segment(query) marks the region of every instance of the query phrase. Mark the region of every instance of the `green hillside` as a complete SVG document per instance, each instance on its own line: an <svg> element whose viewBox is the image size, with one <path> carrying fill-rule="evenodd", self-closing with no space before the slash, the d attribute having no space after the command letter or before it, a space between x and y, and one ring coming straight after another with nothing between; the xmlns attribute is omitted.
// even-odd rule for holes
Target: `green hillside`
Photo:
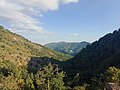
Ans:
<svg viewBox="0 0 120 90"><path fill-rule="evenodd" d="M44 46L49 48L58 52L63 52L61 53L72 55L73 56L77 54L84 48L89 44L90 44L90 43L83 41L85 42L76 43L72 42L74 43L70 42L63 42L53 43L45 44Z"/></svg>
<svg viewBox="0 0 120 90"><path fill-rule="evenodd" d="M106 87L106 83L111 83L115 84L120 85L120 29L108 34L96 41L91 44L87 45L86 48L82 49L79 53L72 58L71 56L61 53L56 52L38 44L32 42L17 34L13 33L8 30L4 29L1 25L0 30L0 90L102 90ZM120 89L116 89L114 90L118 90Z"/></svg>
<svg viewBox="0 0 120 90"><path fill-rule="evenodd" d="M82 78L83 78L84 81L91 81L89 80L93 77L98 77L100 74L105 72L109 67L113 67L113 66L117 68L120 68L120 29L118 30L117 30L112 33L110 33L101 38L97 41L93 42L92 44L87 46L86 48L82 49L83 50L72 59L68 61L67 61L66 65L67 67L67 71L68 71L70 75L72 75L76 73L80 73Z"/></svg>
<svg viewBox="0 0 120 90"><path fill-rule="evenodd" d="M8 30L4 29L4 27L2 26L0 26L0 58L1 62L3 60L9 60L14 62L20 65L27 64L27 63L31 58L32 57L44 57L53 58L59 60L63 60L61 61L69 59L71 56L56 52L49 49L40 45L41 44L37 44L32 42L17 34L13 33Z"/></svg>

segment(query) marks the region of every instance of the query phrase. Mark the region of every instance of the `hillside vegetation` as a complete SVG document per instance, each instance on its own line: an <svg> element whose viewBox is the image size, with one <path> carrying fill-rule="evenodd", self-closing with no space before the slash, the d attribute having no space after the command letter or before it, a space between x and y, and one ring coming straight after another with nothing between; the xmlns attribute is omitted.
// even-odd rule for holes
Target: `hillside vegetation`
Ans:
<svg viewBox="0 0 120 90"><path fill-rule="evenodd" d="M44 57L53 58L59 60L63 60L63 61L68 59L72 57L71 56L60 53L57 52L49 49L40 45L41 44L37 44L32 42L17 34L13 33L8 30L4 29L4 27L2 26L0 26L0 58L1 62L3 60L10 60L20 65L27 64L27 63L31 58L32 57Z"/></svg>
<svg viewBox="0 0 120 90"><path fill-rule="evenodd" d="M72 57L61 53L58 53L42 46L38 44L33 43L26 39L21 36L11 32L10 31L5 29L1 26L0 29L0 90L104 90L109 83L113 83L111 84L116 85L114 90L119 90L120 80L120 29L108 34L96 41L91 44L86 46L86 48L82 49L75 57L71 58Z"/></svg>
<svg viewBox="0 0 120 90"><path fill-rule="evenodd" d="M63 52L61 53L68 54L74 56L77 54L84 48L89 44L90 44L90 43L83 41L85 42L76 43L72 42L74 43L70 42L63 42L53 43L45 44L44 46L49 48L58 52Z"/></svg>
<svg viewBox="0 0 120 90"><path fill-rule="evenodd" d="M87 46L86 48L82 49L80 53L78 54L72 59L66 62L66 65L65 65L67 69L66 70L70 76L72 76L76 73L80 73L81 77L82 78L80 82L86 82L91 83L91 79L94 77L100 77L100 75L104 73L109 67L113 67L113 66L117 68L120 68L120 29L118 30L117 30L112 33L110 33L101 38L97 41L93 42L92 44Z"/></svg>
<svg viewBox="0 0 120 90"><path fill-rule="evenodd" d="M101 38L97 41L96 41L90 45L89 45L84 49L77 55L73 58L74 63L76 63L78 64L74 66L76 66L77 69L77 67L83 71L86 70L92 70L92 72L97 69L97 71L102 72L100 71L105 71L108 67L112 66L119 67L120 69L120 64L119 66L120 60L120 28L117 32L117 30L112 33L110 33Z"/></svg>

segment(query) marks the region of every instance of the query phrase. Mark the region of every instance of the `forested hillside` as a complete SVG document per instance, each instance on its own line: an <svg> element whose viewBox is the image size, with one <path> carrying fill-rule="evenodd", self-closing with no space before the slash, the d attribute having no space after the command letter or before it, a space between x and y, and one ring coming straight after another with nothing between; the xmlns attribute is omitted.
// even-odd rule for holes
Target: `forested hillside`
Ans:
<svg viewBox="0 0 120 90"><path fill-rule="evenodd" d="M70 55L66 55L62 53L59 53L55 51L49 49L39 44L34 43L17 34L13 33L6 29L5 30L3 26L0 26L0 90L62 90L66 88L64 85L63 78L64 76L65 78L65 73L60 69L59 69L58 65L49 63L52 62L58 63L61 61L65 61L72 57Z"/></svg>
<svg viewBox="0 0 120 90"><path fill-rule="evenodd" d="M44 47L39 44L33 43L32 42L17 34L13 33L8 30L4 29L4 27L0 26L0 60L9 60L16 63L20 65L27 64L27 63L31 58L32 57L44 57L53 58L59 60L66 60L71 57L71 56L56 52Z"/></svg>
<svg viewBox="0 0 120 90"><path fill-rule="evenodd" d="M104 90L105 87L106 89L106 83L107 85L110 83L114 84L119 88L120 80L120 29L108 34L96 41L91 44L87 45L86 48L82 49L75 57L71 58L71 56L56 52L42 46L38 44L33 43L30 41L26 39L21 36L11 32L10 31L5 29L1 26L0 29L0 90ZM119 90L119 89L115 89L115 90Z"/></svg>
<svg viewBox="0 0 120 90"><path fill-rule="evenodd" d="M84 42L77 43L73 42L74 43L70 42L63 42L53 43L45 44L44 46L49 48L58 52L63 52L61 53L72 55L73 56L77 54L84 48L89 44L91 43L89 43L84 41Z"/></svg>
<svg viewBox="0 0 120 90"><path fill-rule="evenodd" d="M80 83L81 82L85 82L92 83L91 80L93 77L94 79L100 77L109 67L113 67L113 66L117 68L120 68L120 29L118 30L117 30L112 33L110 33L101 38L97 41L93 42L92 44L87 46L86 48L82 49L83 50L72 59L66 62L66 65L65 65L67 69L66 70L70 76L74 76L75 73L80 73L81 79ZM113 68L111 71L114 73ZM118 77L120 75L119 73ZM114 78L117 78L118 79L117 77ZM119 79L120 80L120 77Z"/></svg>

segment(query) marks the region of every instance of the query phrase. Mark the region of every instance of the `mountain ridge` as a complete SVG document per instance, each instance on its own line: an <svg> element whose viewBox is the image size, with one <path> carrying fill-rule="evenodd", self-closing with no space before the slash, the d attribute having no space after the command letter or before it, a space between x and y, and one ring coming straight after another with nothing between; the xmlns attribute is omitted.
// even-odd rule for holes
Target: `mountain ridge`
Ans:
<svg viewBox="0 0 120 90"><path fill-rule="evenodd" d="M6 29L5 30L3 26L0 26L0 58L1 62L3 60L9 60L9 59L14 62L21 65L23 64L27 64L27 63L30 59L32 57L44 57L53 58L59 60L66 60L70 58L71 56L60 53L57 52L49 49L39 44L34 43L30 41L22 36L12 32Z"/></svg>
<svg viewBox="0 0 120 90"><path fill-rule="evenodd" d="M102 37L97 41L96 41L91 44L86 46L86 48L82 49L81 52L80 52L72 59L66 62L67 71L71 71L72 69L71 76L74 73L80 73L82 78L84 79L82 80L91 81L89 80L93 77L98 77L100 74L105 72L109 67L113 67L113 66L117 68L120 68L120 29L116 30L112 33L109 33Z"/></svg>
<svg viewBox="0 0 120 90"><path fill-rule="evenodd" d="M63 42L56 42L45 44L44 46L49 48L58 52L63 52L61 53L68 54L74 56L78 53L89 44L91 43L85 41L79 42L67 42L61 41Z"/></svg>

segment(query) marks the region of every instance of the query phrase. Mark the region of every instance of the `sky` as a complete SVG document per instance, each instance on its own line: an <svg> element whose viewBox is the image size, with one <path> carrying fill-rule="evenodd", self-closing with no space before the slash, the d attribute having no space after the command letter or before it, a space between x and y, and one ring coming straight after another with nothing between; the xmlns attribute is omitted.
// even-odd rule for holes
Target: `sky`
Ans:
<svg viewBox="0 0 120 90"><path fill-rule="evenodd" d="M112 32L117 29L120 28L120 0L0 0L0 25L2 25L13 32L17 33L32 41L37 43L44 44L52 42L59 42L63 41L70 42L78 42L85 41L92 42L99 39L101 37L108 33Z"/></svg>

